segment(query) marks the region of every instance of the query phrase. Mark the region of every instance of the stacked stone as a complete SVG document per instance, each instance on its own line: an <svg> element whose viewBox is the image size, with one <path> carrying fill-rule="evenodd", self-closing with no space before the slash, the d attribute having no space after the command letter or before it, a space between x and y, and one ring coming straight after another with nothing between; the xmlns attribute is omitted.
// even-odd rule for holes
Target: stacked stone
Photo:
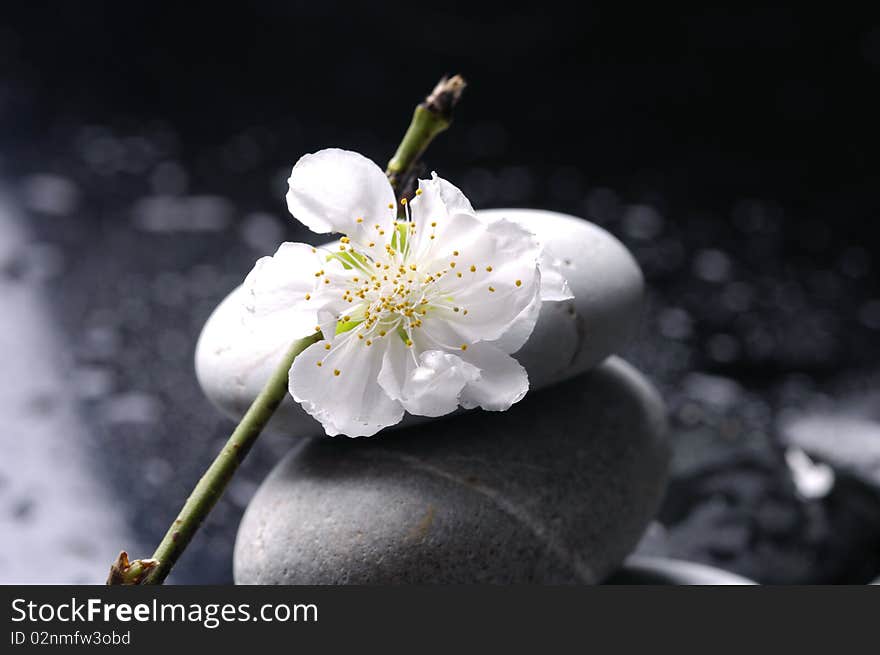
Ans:
<svg viewBox="0 0 880 655"><path fill-rule="evenodd" d="M542 265L562 271L575 298L561 303L545 303L531 338L515 356L529 373L531 390L525 399L503 414L478 410L432 420L409 416L398 427L366 440L321 437L321 427L288 396L268 428L301 438L261 486L242 520L235 548L235 578L239 584L476 583L593 583L603 581L629 555L658 508L666 481L667 453L664 403L641 374L616 355L637 332L642 309L643 279L637 264L622 244L604 230L582 219L545 211L515 209L478 212L488 219L504 217L527 226L545 245ZM238 419L262 387L275 364L271 353L255 353L251 342L245 353L237 289L216 309L203 330L196 353L197 376L208 397L229 416Z"/></svg>

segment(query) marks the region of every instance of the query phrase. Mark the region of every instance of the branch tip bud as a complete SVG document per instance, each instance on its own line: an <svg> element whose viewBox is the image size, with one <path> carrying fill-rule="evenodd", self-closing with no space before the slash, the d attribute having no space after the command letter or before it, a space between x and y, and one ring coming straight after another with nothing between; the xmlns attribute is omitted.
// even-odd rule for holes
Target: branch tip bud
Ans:
<svg viewBox="0 0 880 655"><path fill-rule="evenodd" d="M159 564L159 560L153 559L134 560L130 562L126 551L121 551L117 559L111 566L106 585L110 586L119 585L138 585L142 583L148 573Z"/></svg>

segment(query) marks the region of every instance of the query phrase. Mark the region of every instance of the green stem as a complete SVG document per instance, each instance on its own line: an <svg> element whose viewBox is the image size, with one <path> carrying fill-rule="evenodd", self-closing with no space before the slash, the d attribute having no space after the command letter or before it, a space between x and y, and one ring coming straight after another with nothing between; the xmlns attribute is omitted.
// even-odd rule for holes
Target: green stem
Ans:
<svg viewBox="0 0 880 655"><path fill-rule="evenodd" d="M398 180L404 171L408 171L420 157L432 140L449 126L450 122L440 115L429 110L422 105L418 105L415 109L411 123L396 152L388 164L386 172L390 180Z"/></svg>
<svg viewBox="0 0 880 655"><path fill-rule="evenodd" d="M311 336L295 342L288 351L229 438L226 444L199 481L154 553L153 559L129 561L124 550L112 566L107 584L162 584L176 562L224 491L228 483L287 393L289 371L295 358L309 346L321 339L321 333L317 332ZM442 79L423 103L416 108L412 122L394 156L389 163L387 173L389 180L399 194L410 183L415 164L433 139L450 125L452 112L465 86L464 80L458 76Z"/></svg>
<svg viewBox="0 0 880 655"><path fill-rule="evenodd" d="M235 472L287 393L289 371L295 358L309 346L320 340L322 334L316 333L309 337L296 341L287 352L257 397L253 402L221 451L199 481L153 555L158 562L148 573L142 584L161 584L191 540L201 524L218 500Z"/></svg>
<svg viewBox="0 0 880 655"><path fill-rule="evenodd" d="M450 78L443 77L426 99L416 107L410 124L394 155L387 165L386 174L395 190L401 195L405 194L412 183L416 165L421 156L436 136L448 128L452 121L452 113L464 90L466 83L459 75Z"/></svg>

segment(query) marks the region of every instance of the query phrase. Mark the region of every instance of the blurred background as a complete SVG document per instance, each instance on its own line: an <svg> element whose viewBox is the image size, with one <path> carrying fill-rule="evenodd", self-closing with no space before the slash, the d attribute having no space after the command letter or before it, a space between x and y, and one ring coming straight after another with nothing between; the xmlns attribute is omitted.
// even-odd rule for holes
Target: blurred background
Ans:
<svg viewBox="0 0 880 655"><path fill-rule="evenodd" d="M673 477L663 508L639 550L712 564L766 583L865 583L880 574L880 286L878 282L880 17L804 9L705 9L688 12L546 2L527 10L474 3L290 3L32 2L7 5L0 15L0 399L0 582L99 582L120 547L146 557L231 427L205 400L196 384L191 358L199 330L216 303L278 242L306 237L284 209L285 178L300 155L331 145L355 149L382 163L392 154L414 107L442 73L460 72L471 82L452 129L431 148L427 164L461 186L477 207L540 207L591 218L631 247L646 274L650 298L640 339L624 354L657 384L671 408ZM291 437L265 436L176 569L175 582L230 582L232 542L240 515L262 478L291 444Z"/></svg>

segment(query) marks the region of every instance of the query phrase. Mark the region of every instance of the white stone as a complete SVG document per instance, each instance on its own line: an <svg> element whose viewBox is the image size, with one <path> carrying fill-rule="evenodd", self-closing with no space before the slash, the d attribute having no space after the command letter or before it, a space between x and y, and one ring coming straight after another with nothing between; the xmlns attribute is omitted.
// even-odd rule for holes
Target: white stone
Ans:
<svg viewBox="0 0 880 655"><path fill-rule="evenodd" d="M497 209L478 212L480 216L491 220L505 218L518 222L534 232L545 246L542 267L554 267L566 277L574 297L571 301L545 302L533 333L526 344L515 356L528 371L532 390L562 381L591 368L612 354L618 352L635 333L642 312L643 276L631 254L618 240L601 228L585 220L559 213L526 209ZM214 311L204 327L197 346L195 360L198 379L208 398L225 414L236 420L244 413L276 366L280 354L270 346L261 351L251 335L244 335L239 312L240 288L231 292ZM287 396L267 428L297 436L321 433L321 426ZM424 419L408 416L401 425Z"/></svg>

